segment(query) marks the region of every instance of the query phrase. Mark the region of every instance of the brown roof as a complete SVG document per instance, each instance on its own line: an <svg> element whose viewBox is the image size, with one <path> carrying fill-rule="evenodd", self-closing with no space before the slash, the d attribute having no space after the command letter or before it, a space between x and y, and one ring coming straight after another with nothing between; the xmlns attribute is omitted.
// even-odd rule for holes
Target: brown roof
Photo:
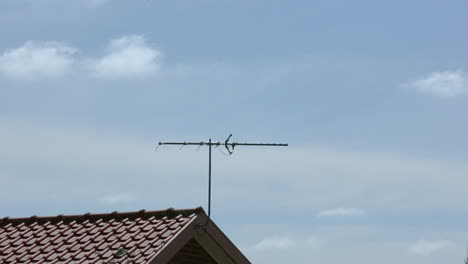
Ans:
<svg viewBox="0 0 468 264"><path fill-rule="evenodd" d="M249 263L248 261L206 215L201 208L186 210L142 211L126 213L92 214L69 216L17 218L13 219L7 218L0 219L0 264L15 263L80 263L85 264L98 263L109 264L114 263L131 264L168 263L197 233L205 232L220 244L223 251L229 255L229 259L238 259L233 263Z"/></svg>

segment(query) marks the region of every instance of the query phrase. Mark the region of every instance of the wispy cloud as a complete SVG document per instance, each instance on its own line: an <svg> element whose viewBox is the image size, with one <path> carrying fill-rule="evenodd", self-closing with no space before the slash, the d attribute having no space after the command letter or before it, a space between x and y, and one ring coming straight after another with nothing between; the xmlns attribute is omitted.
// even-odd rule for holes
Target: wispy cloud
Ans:
<svg viewBox="0 0 468 264"><path fill-rule="evenodd" d="M309 237L305 239L304 244L305 247L310 248L317 249L315 248L320 248L326 244L326 241L322 239L315 236L309 236Z"/></svg>
<svg viewBox="0 0 468 264"><path fill-rule="evenodd" d="M335 208L337 209L324 210L317 213L317 217L336 216L360 216L365 214L365 213L362 209L356 208Z"/></svg>
<svg viewBox="0 0 468 264"><path fill-rule="evenodd" d="M110 41L107 54L99 59L92 61L91 66L94 75L101 78L110 79L118 79L139 78L148 76L158 72L160 70L162 59L162 53L148 44L143 36L137 35L129 35Z"/></svg>
<svg viewBox="0 0 468 264"><path fill-rule="evenodd" d="M265 238L251 247L252 250L257 251L283 250L298 248L316 249L322 247L325 243L325 241L321 239L314 236L308 236L306 237L302 235L278 235Z"/></svg>
<svg viewBox="0 0 468 264"><path fill-rule="evenodd" d="M344 206L345 210L336 210L335 205L351 202L359 208L373 210L397 210L401 212L412 212L416 210L443 210L460 208L468 196L464 189L468 167L464 161L424 158L395 154L350 152L311 146L303 149L292 148L286 154L280 151L270 153L246 152L231 160L219 159L218 167L232 169L223 171L229 181L219 182L220 201L228 206L238 206L246 196L251 206L263 206L267 203L275 204L275 208L316 208L326 206L321 214L324 218L331 214L357 212ZM154 142L138 137L125 137L116 132L78 127L65 124L57 125L26 119L1 117L0 122L0 178L10 183L11 188L0 191L0 199L6 200L11 195L17 195L19 200L28 200L33 202L47 201L53 204L77 200L94 207L95 197L102 197L102 189L110 193L129 193L138 194L138 201L151 201L151 206L160 201L153 201L148 197L156 192L165 197L172 197L163 201L170 201L172 207L203 204L203 181L193 175L203 174L203 168L190 152L179 152L173 148L160 152L153 152ZM260 187L267 181L287 187L274 192ZM264 165L287 160L289 166L282 168ZM183 188L175 198L170 192L171 188ZM180 185L181 179L197 186L196 188L188 184ZM67 198L57 200L52 197L59 194ZM325 175L317 179L308 177L317 174ZM292 173L290 179L283 178L285 173ZM315 161L314 166L305 167L311 160ZM65 187L71 185L76 186L72 191ZM175 175L166 178L162 175ZM255 157L256 163L250 162Z"/></svg>
<svg viewBox="0 0 468 264"><path fill-rule="evenodd" d="M89 6L95 7L103 5L108 3L112 1L110 0L85 0L86 4L91 5Z"/></svg>
<svg viewBox="0 0 468 264"><path fill-rule="evenodd" d="M132 202L136 200L136 197L132 194L126 193L122 193L124 194L117 194L109 195L102 197L98 199L101 203L110 205L114 205L127 204Z"/></svg>
<svg viewBox="0 0 468 264"><path fill-rule="evenodd" d="M426 256L443 249L451 245L452 243L451 241L445 240L435 240L431 241L427 240L419 240L414 244L410 246L409 251L415 254L422 255Z"/></svg>
<svg viewBox="0 0 468 264"><path fill-rule="evenodd" d="M458 97L456 96L464 95L468 93L468 75L466 72L459 70L455 71L449 71L435 72L423 78L416 80L405 85L406 86L415 89L421 92L433 94L433 95L445 98Z"/></svg>
<svg viewBox="0 0 468 264"><path fill-rule="evenodd" d="M0 73L6 77L11 79L24 80L51 78L56 78L62 76L67 73L75 62L73 56L77 50L64 44L56 42L39 42L29 41L20 47L5 51L0 57Z"/></svg>
<svg viewBox="0 0 468 264"><path fill-rule="evenodd" d="M269 250L279 250L292 248L296 246L296 242L293 238L286 236L275 236L267 238L266 238L262 240L253 246L253 249L256 250L266 251Z"/></svg>

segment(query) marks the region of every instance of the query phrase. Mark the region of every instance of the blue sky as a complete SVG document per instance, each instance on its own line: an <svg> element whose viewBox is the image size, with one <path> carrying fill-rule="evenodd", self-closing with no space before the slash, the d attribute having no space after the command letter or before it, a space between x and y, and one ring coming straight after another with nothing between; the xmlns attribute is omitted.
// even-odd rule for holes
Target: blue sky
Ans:
<svg viewBox="0 0 468 264"><path fill-rule="evenodd" d="M227 157L216 150L214 157L213 219L254 263L314 262L327 263L462 263L467 245L467 214L463 209L468 196L467 134L468 66L467 1L317 1L147 0L143 1L95 0L3 0L0 4L0 176L6 187L0 194L2 216L52 215L66 213L102 212L206 206L206 150L164 148L154 151L157 142L163 140L223 140L232 132L236 141L289 142L288 149L237 149L233 156Z"/></svg>

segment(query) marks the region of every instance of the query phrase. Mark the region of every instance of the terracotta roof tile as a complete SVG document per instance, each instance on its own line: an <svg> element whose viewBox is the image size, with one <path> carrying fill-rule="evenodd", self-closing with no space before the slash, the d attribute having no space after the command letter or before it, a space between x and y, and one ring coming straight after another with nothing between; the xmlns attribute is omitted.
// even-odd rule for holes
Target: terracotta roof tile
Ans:
<svg viewBox="0 0 468 264"><path fill-rule="evenodd" d="M51 264L58 263L62 264L73 263L89 264L94 263L138 263L145 264L163 249L165 245L184 228L192 220L202 211L201 209L181 210L169 209L165 211L141 211L128 213L92 214L69 216L18 218L0 218L0 263L4 264L15 263L38 263Z"/></svg>

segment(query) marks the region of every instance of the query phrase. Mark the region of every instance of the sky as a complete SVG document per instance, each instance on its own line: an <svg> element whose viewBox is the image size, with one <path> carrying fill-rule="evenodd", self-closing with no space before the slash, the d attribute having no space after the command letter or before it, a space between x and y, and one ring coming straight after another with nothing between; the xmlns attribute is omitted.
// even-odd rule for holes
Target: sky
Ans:
<svg viewBox="0 0 468 264"><path fill-rule="evenodd" d="M466 209L468 178L468 52L468 2L461 0L329 1L227 0L0 0L0 179L2 183L0 217L94 213L181 208L207 207L207 149L164 147L155 150L158 141L224 141L231 132L233 141L248 142L289 143L287 148L237 148L232 156L227 156L224 149L218 148L213 151L213 220L253 263L301 263L412 264L463 263L468 245L468 213Z"/></svg>

